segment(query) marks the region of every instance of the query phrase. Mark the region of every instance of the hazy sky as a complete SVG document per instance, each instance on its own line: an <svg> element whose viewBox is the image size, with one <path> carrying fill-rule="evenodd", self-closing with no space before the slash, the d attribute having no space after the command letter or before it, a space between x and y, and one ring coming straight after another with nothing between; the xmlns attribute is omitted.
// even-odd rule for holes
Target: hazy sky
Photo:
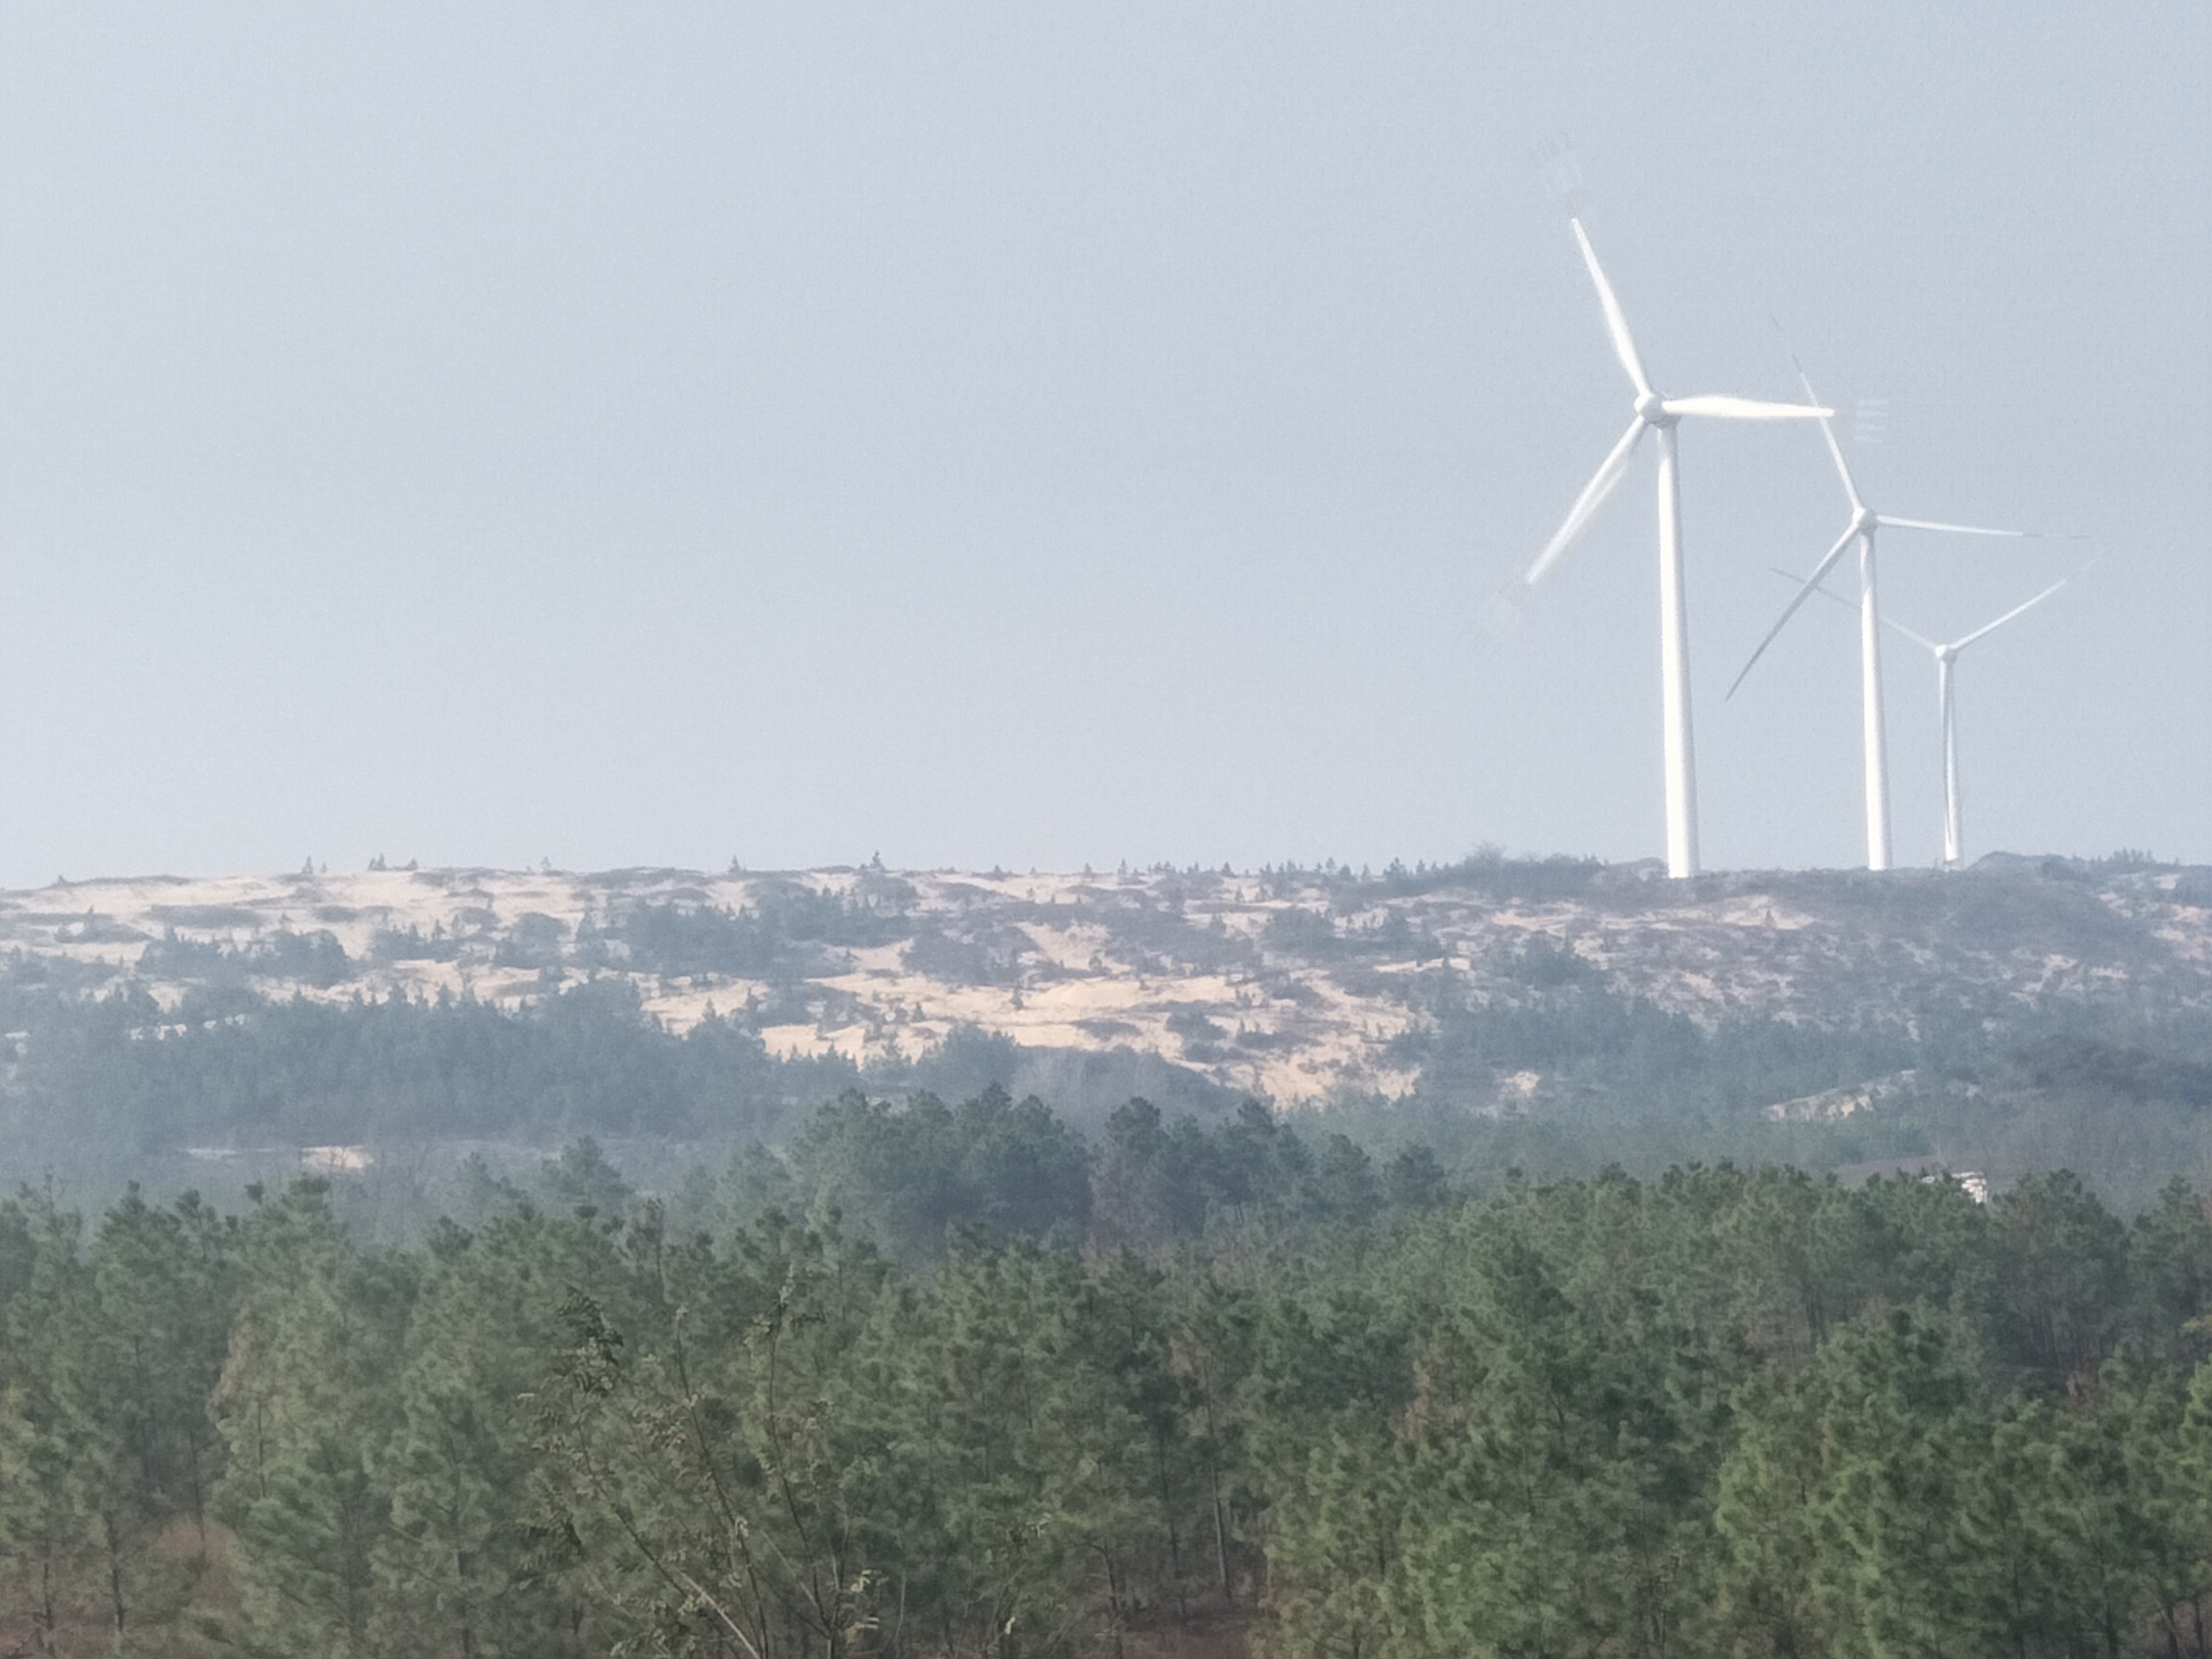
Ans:
<svg viewBox="0 0 2212 1659"><path fill-rule="evenodd" d="M2084 544L1890 539L1888 607L1922 632L1960 633L2094 556L2088 578L1961 662L1968 846L2212 858L2212 281L2206 7L2190 4L672 6L101 6L74 0L0 15L0 881L406 860L478 863L1039 865L1452 858L1482 842L1630 859L1660 852L1656 597L1648 458L1508 639L1484 632L1484 602L1531 559L1628 418L1628 396L1535 152L1571 138L1601 250L1662 387L1794 396L1779 317L1832 403L1888 397L1887 432L1851 451L1879 508L2086 534ZM1846 516L1813 429L1706 425L1683 438L1703 830L1709 865L1851 865L1861 858L1853 631L1841 610L1808 610L1733 703L1721 695L1787 592L1767 566L1811 563ZM1899 862L1932 863L1940 829L1932 669L1908 646L1889 654Z"/></svg>

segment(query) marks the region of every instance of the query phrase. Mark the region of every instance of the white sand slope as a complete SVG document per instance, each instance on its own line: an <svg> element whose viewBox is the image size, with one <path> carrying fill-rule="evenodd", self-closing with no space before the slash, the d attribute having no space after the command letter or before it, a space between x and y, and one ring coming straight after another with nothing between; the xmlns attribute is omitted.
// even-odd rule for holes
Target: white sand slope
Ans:
<svg viewBox="0 0 2212 1659"><path fill-rule="evenodd" d="M593 977L627 976L651 1016L683 1032L713 1012L747 1020L775 1053L915 1058L965 1025L1041 1047L1150 1053L1286 1104L1349 1090L1396 1096L1416 1081L1402 1039L1446 998L1508 999L1579 976L1710 1023L1752 1014L1817 1021L1900 1017L1930 981L2018 998L2098 995L2147 982L2189 1005L2212 1007L2212 912L2159 877L2044 895L2027 876L1904 877L1869 897L1862 877L1738 877L1673 885L1637 866L1594 872L1569 865L1564 873L1359 880L1347 872L986 875L841 869L772 874L638 870L591 874L456 869L91 880L0 894L0 951L50 959L91 994L136 982L173 1012L218 964L260 994L329 999L449 994L516 1008ZM857 924L739 971L729 962L673 974L639 944L640 915L774 916L811 901ZM318 978L295 972L301 936L332 936L347 959ZM1524 1072L1499 1080L1501 1108L1535 1098L1542 1079ZM412 932L431 954L393 949Z"/></svg>

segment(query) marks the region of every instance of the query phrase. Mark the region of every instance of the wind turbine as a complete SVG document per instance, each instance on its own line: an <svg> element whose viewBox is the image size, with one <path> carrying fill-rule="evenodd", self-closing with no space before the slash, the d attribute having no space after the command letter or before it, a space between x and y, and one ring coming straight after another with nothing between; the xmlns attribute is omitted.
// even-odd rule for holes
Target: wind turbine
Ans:
<svg viewBox="0 0 2212 1659"><path fill-rule="evenodd" d="M1804 601L1855 542L1859 548L1859 593L1864 786L1868 869L1882 872L1891 866L1891 843L1877 582L1877 534L1883 527L1988 536L2033 537L2038 533L1948 524L1877 514L1864 501L1828 418L1822 415L1821 429L1849 502L1852 517L1843 534L1818 565L1738 674L1727 695L1731 697ZM1801 363L1795 365L1809 401L1818 401Z"/></svg>
<svg viewBox="0 0 2212 1659"><path fill-rule="evenodd" d="M1688 624L1682 553L1676 426L1684 416L1759 420L1829 417L1831 409L1715 394L1666 399L1653 388L1637 352L1623 312L1578 216L1569 222L1599 298L1609 338L1634 393L1632 421L1573 504L1565 521L1530 567L1523 582L1532 589L1584 532L1602 504L1618 485L1647 430L1658 437L1658 546L1660 568L1663 728L1668 873L1675 878L1693 877L1700 870L1688 656Z"/></svg>
<svg viewBox="0 0 2212 1659"><path fill-rule="evenodd" d="M1939 715L1942 735L1945 796L1943 864L1947 868L1957 868L1964 863L1954 681L1954 664L1960 652L2056 594L2074 579L2071 575L2058 581L2027 601L1964 636L1944 644L1932 640L1885 616L1879 621L1932 653L1937 670ZM1851 602L1821 585L1816 578L1801 591L1800 598L1813 591L1849 608ZM1800 580L1792 572L1776 571L1792 582Z"/></svg>

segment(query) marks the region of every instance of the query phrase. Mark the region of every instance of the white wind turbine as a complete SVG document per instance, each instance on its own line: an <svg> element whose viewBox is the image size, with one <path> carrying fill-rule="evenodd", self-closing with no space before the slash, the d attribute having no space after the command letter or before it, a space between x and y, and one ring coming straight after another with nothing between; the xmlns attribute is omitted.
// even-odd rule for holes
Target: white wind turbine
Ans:
<svg viewBox="0 0 2212 1659"><path fill-rule="evenodd" d="M1569 221L1597 292L1612 345L1635 393L1631 422L1523 579L1532 588L1583 534L1601 505L1618 485L1645 432L1658 434L1658 543L1661 594L1663 724L1668 872L1677 878L1695 876L1700 868L1688 659L1688 626L1681 539L1676 426L1684 415L1758 420L1828 417L1831 409L1716 394L1666 399L1652 388L1618 300L1605 276L1579 218Z"/></svg>
<svg viewBox="0 0 2212 1659"><path fill-rule="evenodd" d="M1939 719L1941 727L1945 789L1943 862L1945 868L1957 868L1964 863L1954 681L1954 664L1960 652L2056 594L2074 579L2070 576L2061 579L2025 602L1966 635L1944 644L1932 640L1885 616L1879 621L1932 653L1937 670ZM1801 591L1800 598L1813 591L1848 608L1852 602L1819 584L1817 578ZM1793 572L1776 571L1794 582L1799 580Z"/></svg>
<svg viewBox="0 0 2212 1659"><path fill-rule="evenodd" d="M1859 548L1859 594L1864 786L1868 869L1880 872L1891 867L1891 844L1877 583L1877 534L1884 527L1989 536L2032 537L2039 533L1932 522L1875 513L1863 500L1828 418L1822 416L1822 431L1850 505L1852 517L1847 529L1813 571L1741 670L1727 692L1731 698L1793 615L1855 542ZM1818 400L1800 363L1797 371L1809 401Z"/></svg>

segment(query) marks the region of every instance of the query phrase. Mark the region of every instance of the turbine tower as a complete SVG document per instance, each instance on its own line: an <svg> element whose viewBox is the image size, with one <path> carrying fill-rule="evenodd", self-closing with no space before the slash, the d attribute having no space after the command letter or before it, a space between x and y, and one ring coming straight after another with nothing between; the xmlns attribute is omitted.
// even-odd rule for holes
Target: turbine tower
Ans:
<svg viewBox="0 0 2212 1659"><path fill-rule="evenodd" d="M1680 521L1677 425L1685 415L1757 420L1828 417L1831 409L1716 394L1667 398L1654 391L1641 364L1618 301L1606 280L1579 216L1569 222L1599 298L1610 340L1633 391L1633 415L1629 428L1574 502L1565 521L1528 570L1523 582L1532 589L1584 532L1598 510L1618 483L1645 432L1658 434L1658 547L1660 573L1663 729L1668 873L1676 878L1693 877L1700 869L1688 655L1688 639Z"/></svg>
<svg viewBox="0 0 2212 1659"><path fill-rule="evenodd" d="M2038 533L1939 523L1877 514L1865 503L1827 416L1822 415L1821 429L1853 514L1845 532L1818 565L1740 671L1727 694L1730 698L1804 601L1854 543L1858 546L1864 788L1868 870L1884 871L1891 867L1891 836L1879 637L1880 620L1877 584L1877 535L1884 527L1989 536L2032 537ZM1818 402L1802 364L1795 365L1809 401Z"/></svg>
<svg viewBox="0 0 2212 1659"><path fill-rule="evenodd" d="M1958 868L1964 863L1954 678L1955 663L1959 653L2057 593L2074 579L2068 575L2025 602L1966 635L1947 643L1939 643L1885 616L1878 620L1931 653L1937 669L1939 721L1941 725L1945 794L1943 864L1945 868ZM1818 590L1823 596L1847 607L1852 603L1814 581L1800 594ZM1799 580L1791 572L1776 571L1793 582Z"/></svg>

